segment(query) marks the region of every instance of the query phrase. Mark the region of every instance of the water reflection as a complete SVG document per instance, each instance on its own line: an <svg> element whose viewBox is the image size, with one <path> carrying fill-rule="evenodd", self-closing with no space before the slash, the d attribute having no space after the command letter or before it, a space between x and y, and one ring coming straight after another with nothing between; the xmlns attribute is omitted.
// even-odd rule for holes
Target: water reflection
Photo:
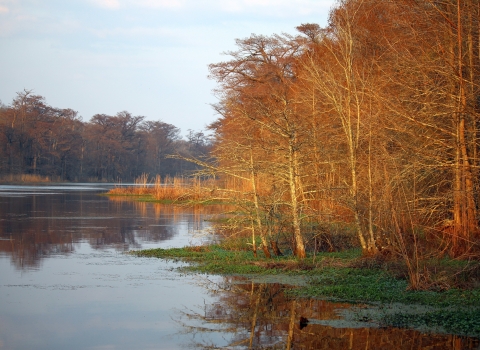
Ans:
<svg viewBox="0 0 480 350"><path fill-rule="evenodd" d="M284 295L284 285L248 282L237 277L198 277L179 274L174 270L180 264L161 260L138 258L120 252L136 248L183 246L201 240L206 236L191 237L191 231L204 232L210 225L204 220L220 210L212 206L191 208L135 202L120 197L110 198L99 196L100 190L74 189L60 191L47 187L0 190L0 348L57 349L113 348L117 349L193 347L197 348L280 349L476 349L479 345L478 339L426 334L409 330L373 328L367 323L354 325L345 322L340 310L349 310L350 305L314 300L290 300ZM301 324L301 316L310 321Z"/></svg>
<svg viewBox="0 0 480 350"><path fill-rule="evenodd" d="M38 268L43 258L56 254L67 254L73 252L80 243L87 243L95 249L114 248L119 251L126 251L143 247L163 241L185 240L171 244L176 246L189 244L184 235L179 239L178 231L195 231L200 232L209 226L204 220L219 209L209 206L202 206L185 209L177 206L135 202L118 197L110 198L99 195L98 188L84 186L82 192L75 187L68 187L71 191L55 192L57 187L42 187L34 188L26 186L9 188L3 185L0 189L0 254L10 256L13 264L19 269L27 269ZM191 241L202 238L191 237ZM9 195L14 192L19 195Z"/></svg>
<svg viewBox="0 0 480 350"><path fill-rule="evenodd" d="M218 348L223 347L245 349L326 349L330 350L361 349L476 349L480 346L480 339L438 334L426 334L413 330L393 328L380 328L366 322L354 322L344 318L341 311L353 308L350 304L335 303L319 300L291 300L284 295L285 285L247 282L238 277L225 277L221 284L210 285L211 295L217 295L217 301L194 313L190 310L181 312L180 322L190 332L195 334L194 339L201 339L201 335L216 333L229 334L228 344L217 344L210 337L205 337L202 342L197 341L192 345L198 348ZM199 328L189 324L191 320L204 322Z"/></svg>
<svg viewBox="0 0 480 350"><path fill-rule="evenodd" d="M189 335L180 335L181 328L173 322L172 308L181 305L194 305L213 300L192 282L193 277L175 272L180 263L155 259L138 258L121 252L135 248L178 247L203 240L210 224L204 220L215 210L211 207L199 208L184 208L110 199L99 195L104 189L71 186L60 190L48 186L17 188L3 186L0 190L0 349L177 349L190 340Z"/></svg>

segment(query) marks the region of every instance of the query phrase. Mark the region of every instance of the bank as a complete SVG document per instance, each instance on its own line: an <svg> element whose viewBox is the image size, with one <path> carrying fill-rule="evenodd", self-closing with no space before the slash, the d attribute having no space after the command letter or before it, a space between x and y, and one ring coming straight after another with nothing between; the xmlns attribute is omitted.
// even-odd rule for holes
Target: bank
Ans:
<svg viewBox="0 0 480 350"><path fill-rule="evenodd" d="M313 298L362 305L344 318L347 322L359 324L369 327L394 327L409 328L429 332L452 334L463 336L480 337L480 286L471 282L472 274L479 274L478 262L470 265L446 259L429 262L437 265L440 279L443 271L457 269L457 285L462 286L461 278L465 279L462 287L448 287L445 280L443 286L440 281L427 290L409 290L402 262L372 257L368 258L362 257L360 249L352 249L340 252L309 254L306 259L300 261L288 254L270 259L260 256L255 257L246 244L226 242L219 244L181 248L144 250L130 252L136 256L185 261L189 263L187 267L182 268L183 272L228 275L241 275L251 280L295 286L285 291L292 298Z"/></svg>

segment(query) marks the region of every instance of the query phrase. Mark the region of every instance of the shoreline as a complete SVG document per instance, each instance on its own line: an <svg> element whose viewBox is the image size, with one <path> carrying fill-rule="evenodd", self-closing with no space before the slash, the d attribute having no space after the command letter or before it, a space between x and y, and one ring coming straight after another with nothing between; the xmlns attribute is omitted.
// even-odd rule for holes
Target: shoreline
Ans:
<svg viewBox="0 0 480 350"><path fill-rule="evenodd" d="M395 327L434 333L480 338L480 288L466 289L458 289L417 291L407 290L407 281L380 267L362 267L362 258L358 249L340 253L321 253L316 256L316 261L310 256L302 262L295 261L293 256L286 256L267 259L263 257L254 258L252 252L229 249L216 244L208 246L132 251L131 254L141 257L152 257L190 263L187 267L182 268L182 272L221 275L227 276L234 275L245 277L249 281L260 283L278 283L295 287L285 292L292 298L318 299L334 302L346 302L352 304L352 310L343 312L343 321L335 320L322 320L321 323L330 326L381 327ZM359 309L358 304L364 305Z"/></svg>

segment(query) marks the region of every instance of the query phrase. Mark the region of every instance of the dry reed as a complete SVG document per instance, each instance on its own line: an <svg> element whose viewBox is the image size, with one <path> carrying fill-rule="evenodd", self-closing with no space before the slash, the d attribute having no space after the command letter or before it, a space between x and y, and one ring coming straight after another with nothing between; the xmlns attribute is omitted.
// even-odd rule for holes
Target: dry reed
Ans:
<svg viewBox="0 0 480 350"><path fill-rule="evenodd" d="M211 196L216 192L213 189L215 185L214 180L194 178L172 177L167 176L163 179L158 175L150 181L148 174L143 174L135 180L135 185L126 187L117 186L108 192L112 195L136 195L140 196L144 195L153 197L155 200L178 201L205 201L215 199Z"/></svg>
<svg viewBox="0 0 480 350"><path fill-rule="evenodd" d="M60 177L56 176L50 177L52 176L45 176L33 174L7 174L9 175L4 175L0 178L0 182L5 183L40 183L55 182L59 182L61 181Z"/></svg>

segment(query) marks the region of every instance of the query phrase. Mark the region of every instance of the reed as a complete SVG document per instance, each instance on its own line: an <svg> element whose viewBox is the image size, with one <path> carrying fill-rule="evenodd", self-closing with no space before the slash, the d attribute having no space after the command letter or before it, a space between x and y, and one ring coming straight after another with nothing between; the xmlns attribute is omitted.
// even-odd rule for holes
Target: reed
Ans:
<svg viewBox="0 0 480 350"><path fill-rule="evenodd" d="M50 177L52 176L45 176L34 174L8 174L0 177L0 182L3 183L40 183L57 182L61 181L60 177L56 176Z"/></svg>
<svg viewBox="0 0 480 350"><path fill-rule="evenodd" d="M148 174L143 174L135 180L135 185L124 187L120 185L110 190L108 194L113 195L124 195L151 196L154 200L165 201L208 201L213 199L214 190L215 184L213 180L207 179L207 180L196 178L173 177L167 176L162 180L159 174L154 178L150 179Z"/></svg>

